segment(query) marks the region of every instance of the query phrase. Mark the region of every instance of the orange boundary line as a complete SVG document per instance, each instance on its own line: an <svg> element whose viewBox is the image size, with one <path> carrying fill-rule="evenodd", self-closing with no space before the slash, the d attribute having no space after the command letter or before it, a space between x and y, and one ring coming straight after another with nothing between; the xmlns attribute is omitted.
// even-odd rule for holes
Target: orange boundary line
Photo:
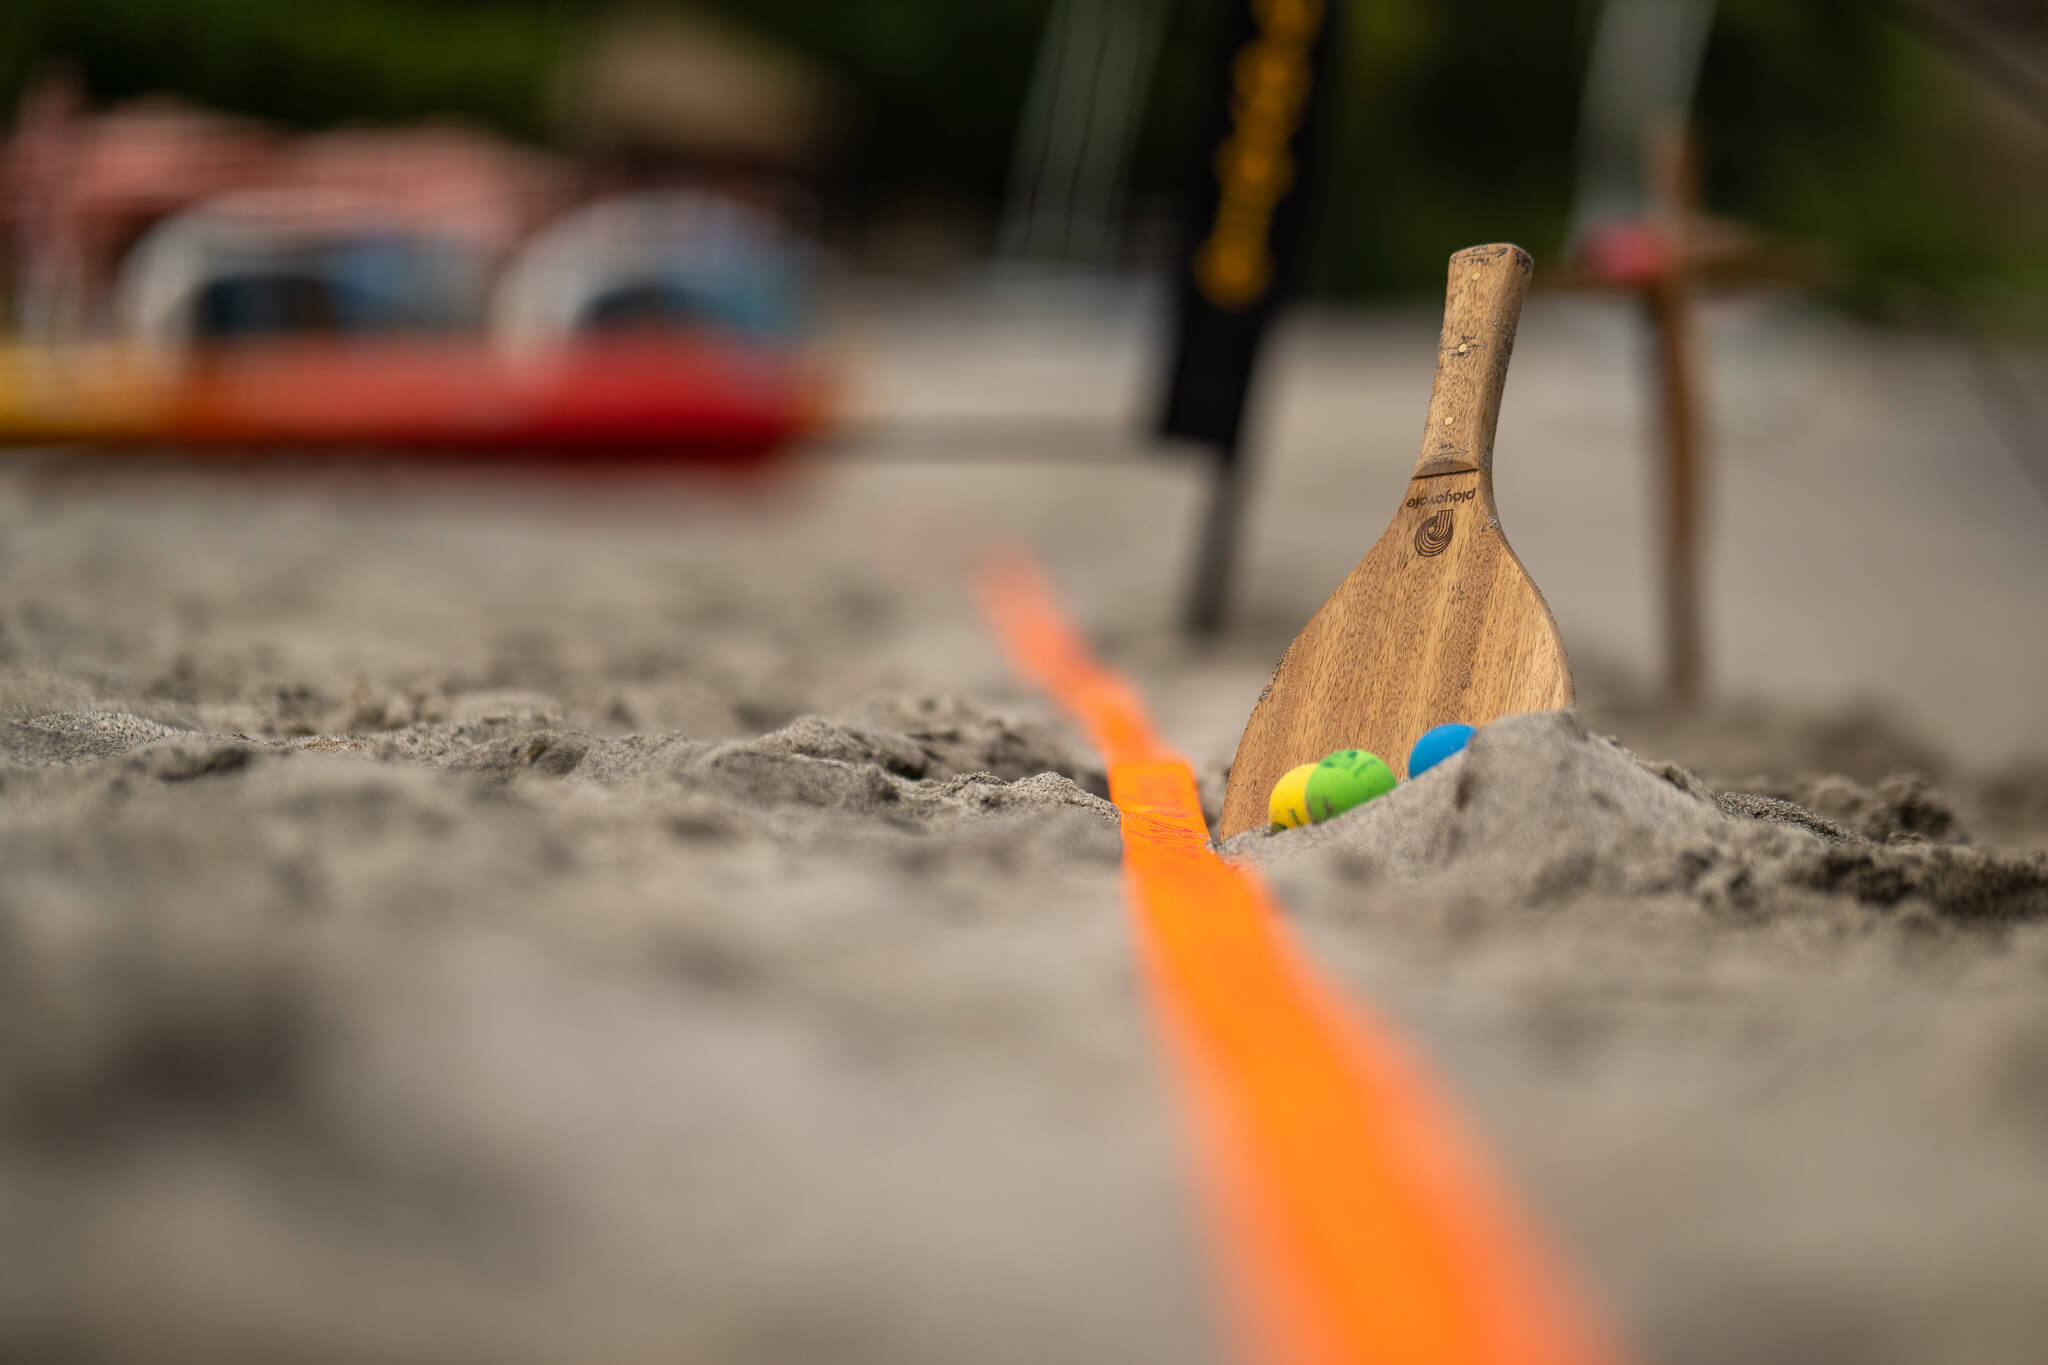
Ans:
<svg viewBox="0 0 2048 1365"><path fill-rule="evenodd" d="M1198 1140L1201 1169L1228 1276L1237 1290L1242 1359L1280 1365L1614 1365L1620 1358L1510 1206L1425 1073L1375 1018L1341 1000L1293 945L1276 903L1252 871L1227 863L1212 851L1191 769L1155 735L1136 689L1092 658L1029 560L997 563L981 577L981 603L1019 669L1079 719L1107 762L1112 797L1122 813L1128 898L1150 998Z"/></svg>

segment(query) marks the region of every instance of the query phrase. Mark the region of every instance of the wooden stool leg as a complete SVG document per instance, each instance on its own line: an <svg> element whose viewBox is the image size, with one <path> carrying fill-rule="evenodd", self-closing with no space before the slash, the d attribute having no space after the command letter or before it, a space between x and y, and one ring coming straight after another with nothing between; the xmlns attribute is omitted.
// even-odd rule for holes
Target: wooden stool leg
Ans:
<svg viewBox="0 0 2048 1365"><path fill-rule="evenodd" d="M1647 174L1653 190L1653 214L1664 243L1662 266L1645 292L1658 360L1658 383L1663 446L1665 685L1672 699L1692 702L1702 690L1704 668L1701 624L1698 526L1701 451L1698 364L1691 307L1690 228L1697 201L1697 166L1691 142L1682 125L1668 124L1651 128L1646 147Z"/></svg>
<svg viewBox="0 0 2048 1365"><path fill-rule="evenodd" d="M1703 683L1703 655L1701 637L1699 556L1699 418L1689 292L1682 271L1669 271L1645 292L1658 360L1658 388L1663 457L1662 489L1664 536L1663 583L1665 686L1674 699L1690 701L1698 697Z"/></svg>

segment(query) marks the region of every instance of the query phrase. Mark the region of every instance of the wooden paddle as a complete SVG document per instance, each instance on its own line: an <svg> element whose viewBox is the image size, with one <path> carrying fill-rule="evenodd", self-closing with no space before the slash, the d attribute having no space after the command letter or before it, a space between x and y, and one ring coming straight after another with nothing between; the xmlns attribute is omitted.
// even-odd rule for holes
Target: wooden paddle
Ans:
<svg viewBox="0 0 2048 1365"><path fill-rule="evenodd" d="M1266 825L1271 787L1289 769L1347 747L1370 750L1404 776L1409 748L1426 729L1449 721L1482 725L1503 715L1564 707L1573 697L1568 663L1550 610L1501 532L1492 487L1493 442L1512 345L1533 262L1515 245L1470 247L1452 255L1438 361L1421 453L1400 509L1378 542L1293 641L1251 714L1230 771L1220 825L1221 838Z"/></svg>

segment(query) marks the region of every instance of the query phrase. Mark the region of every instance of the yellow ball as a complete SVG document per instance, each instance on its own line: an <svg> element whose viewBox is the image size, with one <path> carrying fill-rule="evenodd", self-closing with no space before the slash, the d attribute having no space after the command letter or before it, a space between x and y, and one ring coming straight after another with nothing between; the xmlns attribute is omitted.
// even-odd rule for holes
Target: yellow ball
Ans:
<svg viewBox="0 0 2048 1365"><path fill-rule="evenodd" d="M1276 784L1269 800L1269 819L1274 830L1303 826L1310 822L1307 791L1309 779L1317 767L1317 763L1307 763L1292 769L1282 776Z"/></svg>

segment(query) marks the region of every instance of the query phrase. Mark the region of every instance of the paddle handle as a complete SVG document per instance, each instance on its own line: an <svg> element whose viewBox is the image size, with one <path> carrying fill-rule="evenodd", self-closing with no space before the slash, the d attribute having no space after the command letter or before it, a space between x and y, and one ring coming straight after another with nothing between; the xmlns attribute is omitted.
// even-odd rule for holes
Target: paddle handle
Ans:
<svg viewBox="0 0 2048 1365"><path fill-rule="evenodd" d="M1534 262L1527 252L1509 243L1469 247L1451 255L1439 354L1421 452L1413 477L1476 471L1490 478L1494 439L1512 346Z"/></svg>

